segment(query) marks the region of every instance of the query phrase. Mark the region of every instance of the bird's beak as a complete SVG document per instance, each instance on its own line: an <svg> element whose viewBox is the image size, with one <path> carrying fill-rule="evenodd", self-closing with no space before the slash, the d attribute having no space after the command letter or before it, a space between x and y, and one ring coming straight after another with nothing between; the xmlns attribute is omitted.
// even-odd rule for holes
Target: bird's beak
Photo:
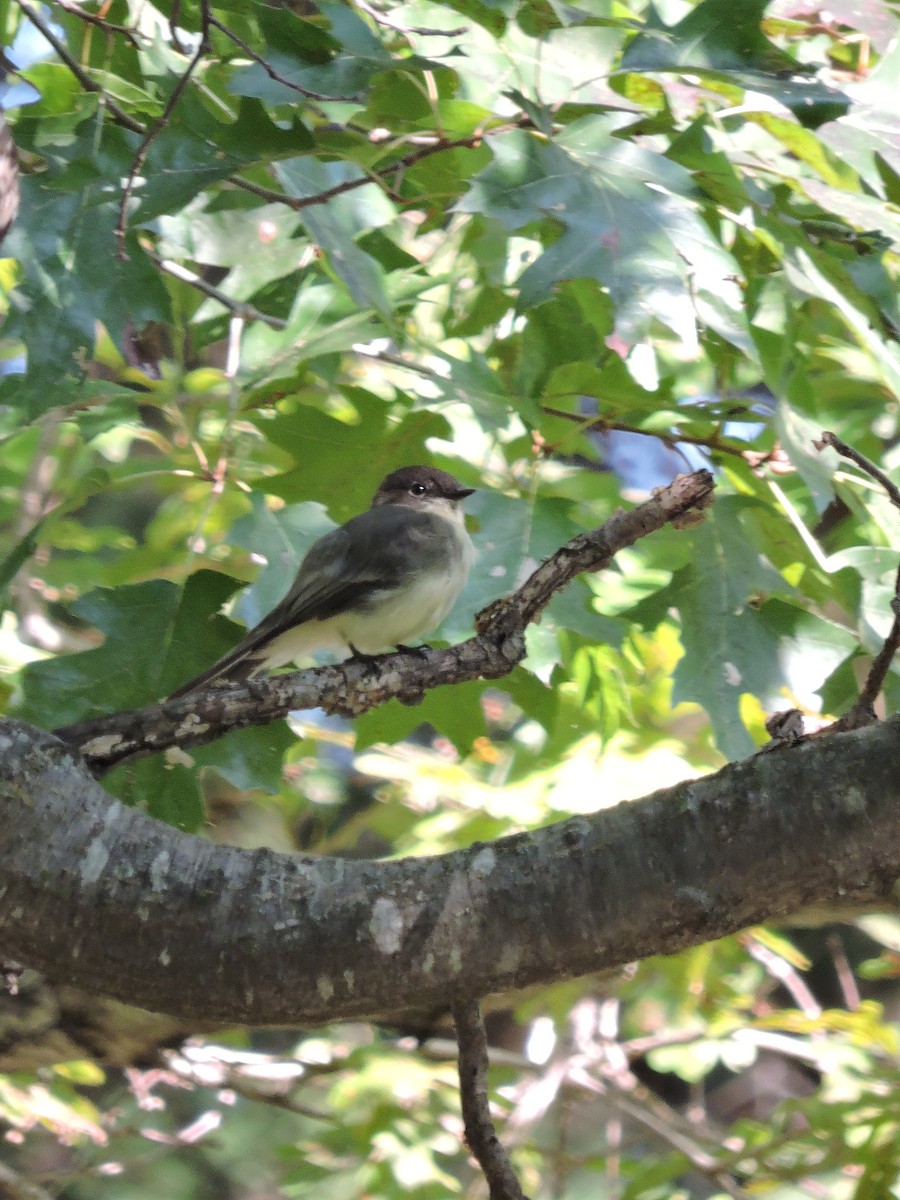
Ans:
<svg viewBox="0 0 900 1200"><path fill-rule="evenodd" d="M474 493L478 489L470 488L461 488L452 493L451 499L456 500L462 500Z"/></svg>

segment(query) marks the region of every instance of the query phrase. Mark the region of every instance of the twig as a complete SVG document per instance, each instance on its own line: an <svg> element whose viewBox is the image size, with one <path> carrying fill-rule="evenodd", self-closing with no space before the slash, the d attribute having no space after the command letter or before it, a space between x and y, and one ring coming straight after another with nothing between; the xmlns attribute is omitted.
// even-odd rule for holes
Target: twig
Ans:
<svg viewBox="0 0 900 1200"><path fill-rule="evenodd" d="M383 173L389 171L404 170L429 157L434 154L448 150L462 148L474 148L480 145L483 140L484 135L481 130L476 133L463 138L454 139L440 138L430 145L425 145L405 156L388 167L383 169ZM500 132L502 127L495 127L491 132ZM521 127L521 123L513 123L514 127ZM507 124L506 129L512 127Z"/></svg>
<svg viewBox="0 0 900 1200"><path fill-rule="evenodd" d="M271 79L300 94L305 98L323 102L334 101L354 102L359 99L359 95L328 95L315 92L305 88L291 81L275 70L268 61L231 29L210 14L209 25L217 29L244 52L249 57L259 64Z"/></svg>
<svg viewBox="0 0 900 1200"><path fill-rule="evenodd" d="M290 1064L296 1069L292 1075L284 1076L272 1073L266 1069L280 1061L271 1056L248 1052L247 1057L230 1060L216 1055L214 1046L205 1046L200 1056L192 1055L190 1047L183 1047L178 1053L164 1052L169 1067L168 1071L159 1073L165 1083L173 1083L170 1074L187 1081L189 1086L198 1085L205 1087L226 1088L247 1099L330 1124L336 1124L338 1117L297 1100L294 1094L299 1086L309 1082L310 1076L306 1069L298 1064Z"/></svg>
<svg viewBox="0 0 900 1200"><path fill-rule="evenodd" d="M227 418L220 443L215 466L211 469L200 446L196 444L196 449L202 457L201 462L208 472L212 486L209 490L204 507L187 542L191 557L198 553L203 543L202 532L211 513L223 494L226 484L234 422L238 411L240 398L237 377L240 364L240 346L245 322L240 316L232 315L229 321L225 373L229 388Z"/></svg>
<svg viewBox="0 0 900 1200"><path fill-rule="evenodd" d="M829 728L835 731L851 730L875 722L877 718L874 706L900 645L900 567L898 567L892 604L894 618L889 632L879 652L873 661L858 698L854 705ZM879 483L884 489L891 503L900 510L900 490L875 464L830 431L823 431L819 440L812 442L816 449L833 448L842 456L855 463L861 470Z"/></svg>
<svg viewBox="0 0 900 1200"><path fill-rule="evenodd" d="M439 36L458 37L465 36L469 31L468 27L460 27L446 30L434 28L406 26L399 22L393 20L370 5L363 0L355 0L356 6L368 15L378 24L405 34L413 33L422 36Z"/></svg>
<svg viewBox="0 0 900 1200"><path fill-rule="evenodd" d="M433 369L407 359L401 355L387 351L372 351L358 344L352 347L355 353L367 358L371 359L412 372L433 380L439 380L443 378Z"/></svg>
<svg viewBox="0 0 900 1200"><path fill-rule="evenodd" d="M193 73L208 50L208 32L210 19L209 0L200 0L201 28L198 46L184 73L179 78L159 118L146 133L132 161L120 203L118 219L114 233L117 245L117 256L120 261L127 261L128 256L125 250L125 240L128 222L128 207L138 175L144 164L152 144L168 123Z"/></svg>
<svg viewBox="0 0 900 1200"><path fill-rule="evenodd" d="M636 1080L630 1089L624 1088L612 1078L599 1079L584 1065L572 1065L566 1082L572 1086L603 1097L624 1115L653 1133L667 1144L683 1155L695 1170L716 1182L720 1188L736 1200L749 1200L748 1194L740 1188L718 1159L697 1141L696 1130L690 1128L685 1118L673 1111L667 1103Z"/></svg>
<svg viewBox="0 0 900 1200"><path fill-rule="evenodd" d="M170 37L173 45L178 53L185 55L186 51L182 44L178 35L177 24L181 15L181 0L172 0L168 21Z"/></svg>
<svg viewBox="0 0 900 1200"><path fill-rule="evenodd" d="M62 418L57 410L47 414L20 490L20 507L12 524L12 534L18 546L31 541L31 552L10 582L10 591L19 626L19 638L26 643L47 651L58 652L67 647L64 636L47 618L43 597L30 585L31 562L40 549L36 536L44 519L57 505L53 498L53 488L59 470L60 454L60 427Z"/></svg>
<svg viewBox="0 0 900 1200"><path fill-rule="evenodd" d="M900 490L883 471L858 451L829 431L823 431L819 440L813 443L817 450L821 450L827 447L833 448L842 456L855 463L862 470L882 486L891 502L894 506L900 509Z"/></svg>
<svg viewBox="0 0 900 1200"><path fill-rule="evenodd" d="M895 582L895 593L892 603L895 615L890 629L881 649L873 661L857 701L849 711L840 718L834 727L841 729L850 729L873 722L877 719L874 706L900 645L900 567Z"/></svg>
<svg viewBox="0 0 900 1200"><path fill-rule="evenodd" d="M619 510L599 528L578 535L543 562L516 592L491 604L476 617L477 636L443 650L423 648L384 655L364 663L350 662L277 676L257 677L235 687L216 687L137 710L110 714L56 729L56 735L79 751L93 771L100 773L126 760L178 746L184 748L213 741L229 729L266 724L296 710L322 706L326 711L354 717L394 698L413 705L432 687L478 679L499 679L509 674L525 655L524 630L537 619L551 599L583 572L601 570L612 562L615 554L650 533L712 503L714 482L710 471L681 475L633 510Z"/></svg>
<svg viewBox="0 0 900 1200"><path fill-rule="evenodd" d="M10 996L17 996L19 992L19 981L26 968L18 960L0 958L0 988Z"/></svg>
<svg viewBox="0 0 900 1200"><path fill-rule="evenodd" d="M326 203L335 196L339 195L370 183L379 181L371 176L363 176L343 182L310 197L294 197L235 176L229 179L233 186L249 192L270 203L279 203L295 211L314 205Z"/></svg>
<svg viewBox="0 0 900 1200"><path fill-rule="evenodd" d="M482 141L482 134L456 139L439 138L429 145L421 147L378 171L342 182L309 197L296 197L256 184L237 176L230 178L232 185L247 191L268 202L282 204L295 211L325 203L337 196L369 184L387 187L385 177L388 173L405 169L432 155L453 149L474 147ZM502 127L506 129L512 127L508 124ZM500 132L499 128L490 132Z"/></svg>
<svg viewBox="0 0 900 1200"><path fill-rule="evenodd" d="M16 0L23 15L41 34L64 64L87 91L98 94L102 99L104 104L116 121L132 131L141 134L145 134L145 127L120 108L86 72L70 53L64 43L58 39L38 11L23 0Z"/></svg>
<svg viewBox="0 0 900 1200"><path fill-rule="evenodd" d="M0 1195L11 1200L52 1200L51 1194L42 1187L30 1181L7 1166L0 1163Z"/></svg>
<svg viewBox="0 0 900 1200"><path fill-rule="evenodd" d="M836 933L832 933L826 939L826 946L831 954L838 980L840 984L845 1006L850 1011L859 1011L861 1000L859 989L841 937Z"/></svg>
<svg viewBox="0 0 900 1200"><path fill-rule="evenodd" d="M287 321L265 313L251 305L234 299L213 285L204 280L201 276L178 263L168 259L164 259L147 250L147 257L162 271L188 284L221 304L236 317L248 321L259 321L274 329L281 330L287 328Z"/></svg>
<svg viewBox="0 0 900 1200"><path fill-rule="evenodd" d="M231 179L232 184L255 195L268 202L283 204L294 211L326 203L335 197L367 185L386 186L383 173L406 165L405 160L393 164L383 172L372 172L340 183L308 197L296 197L251 182L237 177ZM449 143L442 142L434 147L427 148L428 153L435 153L439 150L449 148ZM416 161L421 155L416 151ZM414 155L407 156L413 162Z"/></svg>
<svg viewBox="0 0 900 1200"><path fill-rule="evenodd" d="M629 1060L640 1059L656 1049L691 1044L705 1039L707 1035L706 1030L670 1030L642 1037L633 1038L619 1043L622 1051Z"/></svg>
<svg viewBox="0 0 900 1200"><path fill-rule="evenodd" d="M18 213L20 201L18 158L17 150L9 127L0 112L0 242L3 241Z"/></svg>
<svg viewBox="0 0 900 1200"><path fill-rule="evenodd" d="M771 950L751 934L740 935L739 940L751 957L761 964L768 975L779 982L791 996L798 1007L808 1019L814 1020L821 1016L822 1009L810 990L794 968L783 958Z"/></svg>
<svg viewBox="0 0 900 1200"><path fill-rule="evenodd" d="M584 416L562 410L546 405L541 405L540 409L543 413L576 423L582 427L582 431L596 430L601 432L616 431L627 432L658 439L671 448L677 449L678 442L700 446L715 452L727 453L739 457L744 457L746 446L742 448L723 442L718 435L705 438L688 434L669 434L646 430L624 423L600 417Z"/></svg>
<svg viewBox="0 0 900 1200"><path fill-rule="evenodd" d="M527 1200L505 1151L496 1134L490 1113L487 1086L488 1055L486 1034L480 1006L477 1000L456 1000L451 1007L457 1035L460 1093L466 1143L479 1163L489 1186L490 1200Z"/></svg>
<svg viewBox="0 0 900 1200"><path fill-rule="evenodd" d="M133 30L128 27L110 22L99 16L85 10L70 0L56 0L57 5L80 20L101 29L107 33L122 36L136 49L141 49L141 44Z"/></svg>

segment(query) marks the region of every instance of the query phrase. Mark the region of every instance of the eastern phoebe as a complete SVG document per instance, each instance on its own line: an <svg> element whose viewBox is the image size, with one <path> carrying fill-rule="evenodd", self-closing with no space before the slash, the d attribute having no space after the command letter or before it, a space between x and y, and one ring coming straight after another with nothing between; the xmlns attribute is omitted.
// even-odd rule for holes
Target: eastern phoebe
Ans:
<svg viewBox="0 0 900 1200"><path fill-rule="evenodd" d="M285 598L223 658L171 694L173 699L218 680L242 680L262 670L282 666L319 649L346 649L361 657L385 651L436 627L450 611L466 581L475 553L459 503L476 489L465 488L449 473L426 466L407 466L391 472L381 483L368 510L317 540L308 551Z"/></svg>

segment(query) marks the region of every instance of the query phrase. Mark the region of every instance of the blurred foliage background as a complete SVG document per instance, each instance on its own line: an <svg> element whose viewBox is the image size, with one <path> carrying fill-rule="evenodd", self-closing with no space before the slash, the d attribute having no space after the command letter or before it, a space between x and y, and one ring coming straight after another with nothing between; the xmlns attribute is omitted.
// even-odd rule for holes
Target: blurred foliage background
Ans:
<svg viewBox="0 0 900 1200"><path fill-rule="evenodd" d="M244 0L60 0L48 5L2 0L7 116L20 152L21 208L0 260L0 582L0 695L6 712L48 727L156 700L221 654L282 595L310 541L365 507L382 475L398 465L432 461L480 490L467 505L480 562L441 636L465 637L477 610L515 585L551 550L674 475L706 461L717 471L718 501L701 526L653 535L559 597L530 636L528 661L505 681L436 690L415 710L391 703L349 726L310 712L266 729L242 731L173 762L146 760L107 779L111 791L184 829L243 845L339 855L430 854L617 803L745 756L765 741L765 714L792 705L814 722L846 710L892 621L898 515L871 480L812 441L829 428L892 473L899 457L900 8L888 0L832 0L826 12L797 0L473 0L268 4ZM898 919L871 914L841 923L765 931L500 1003L490 1017L496 1108L526 1191L534 1197L646 1200L716 1196L875 1198L900 1194ZM15 1197L417 1197L485 1194L463 1148L446 1014L415 1012L388 1024L200 1039L123 1075L86 1061L0 1078L2 1188ZM891 674L884 705L896 710L900 688Z"/></svg>

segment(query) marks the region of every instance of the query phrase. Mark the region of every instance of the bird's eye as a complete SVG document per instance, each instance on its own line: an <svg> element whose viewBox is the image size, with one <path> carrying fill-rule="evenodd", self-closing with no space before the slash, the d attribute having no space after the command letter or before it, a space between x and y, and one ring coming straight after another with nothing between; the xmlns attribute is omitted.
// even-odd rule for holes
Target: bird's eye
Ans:
<svg viewBox="0 0 900 1200"><path fill-rule="evenodd" d="M428 489L422 483L416 483L409 488L410 494L418 497L424 495Z"/></svg>

